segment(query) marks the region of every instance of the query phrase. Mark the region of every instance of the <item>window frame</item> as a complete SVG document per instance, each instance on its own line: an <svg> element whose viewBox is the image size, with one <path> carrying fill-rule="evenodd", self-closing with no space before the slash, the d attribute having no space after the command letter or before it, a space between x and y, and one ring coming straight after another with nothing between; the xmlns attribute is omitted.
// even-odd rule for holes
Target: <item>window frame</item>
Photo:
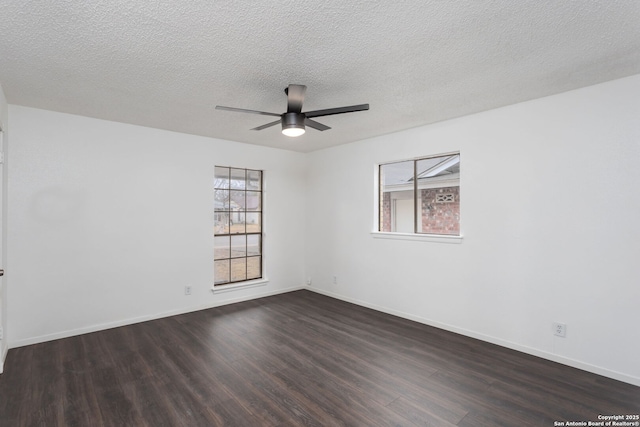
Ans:
<svg viewBox="0 0 640 427"><path fill-rule="evenodd" d="M459 224L459 234L443 234L425 233L417 232L419 219L418 210L418 189L419 183L415 178L417 175L417 165L420 160L451 156L456 155L462 157L460 151L454 151L436 154L382 162L374 164L374 206L373 227L370 233L373 238L382 239L420 241L442 243L461 243L463 238L462 219L462 215L460 215ZM414 185L413 188L413 232L381 231L382 182L381 166L403 162L413 162ZM462 182L460 173L458 180L458 187L461 195ZM460 198L460 211L462 211L462 204Z"/></svg>
<svg viewBox="0 0 640 427"><path fill-rule="evenodd" d="M215 165L214 169L216 172L220 168L228 169L228 188L216 187L217 172L215 173L213 186L214 194L214 221L213 225L214 249L213 259L214 263L213 274L213 285L212 289L215 293L264 284L268 282L265 270L265 257L264 253L265 239L264 205L265 201L265 174L264 170L252 168L229 166ZM234 213L231 204L232 192L243 192L245 205L243 211L237 211L238 215L242 213L245 224L244 233L232 232L230 221L227 225L228 229L226 233L218 233L217 230L219 226L217 222L218 215L228 213L229 221ZM233 280L232 263L233 259L244 259L245 269L245 277L240 280ZM229 262L228 281L218 282L216 276L216 261L225 261ZM217 258L215 252L219 249L216 245L216 238L228 238L229 244L229 253L227 258ZM216 210L216 190L228 191L228 201L224 201L230 205L222 210ZM245 240L244 253L240 256L233 256L233 237L243 236ZM247 278L249 270L249 259L259 257L260 261L259 265L260 271L259 277ZM248 231L246 223L249 213L259 215L260 231ZM245 182L242 189L233 188L231 184L234 171L244 171ZM259 193L259 210L248 209L247 202L247 193ZM259 236L258 250L260 255L251 255L249 251L248 236ZM258 189L248 188L249 172L258 172L260 184Z"/></svg>

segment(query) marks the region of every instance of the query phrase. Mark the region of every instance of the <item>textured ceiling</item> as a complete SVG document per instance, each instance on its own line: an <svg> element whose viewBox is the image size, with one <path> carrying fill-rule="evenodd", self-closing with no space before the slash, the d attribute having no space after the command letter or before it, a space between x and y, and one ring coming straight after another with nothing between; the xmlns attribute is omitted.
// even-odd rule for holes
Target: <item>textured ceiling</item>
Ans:
<svg viewBox="0 0 640 427"><path fill-rule="evenodd" d="M0 0L0 80L9 103L200 135L306 152L498 107L640 73L640 0L465 0L456 1L434 0L324 0L238 1L234 0L152 1L109 0L98 2L79 0ZM310 129L300 138L284 137L277 126L258 132L249 129L271 121L271 117L214 110L216 104L281 113L286 109L284 89L289 83L308 85L303 111L369 103L370 111L318 118L333 129L323 132Z"/></svg>

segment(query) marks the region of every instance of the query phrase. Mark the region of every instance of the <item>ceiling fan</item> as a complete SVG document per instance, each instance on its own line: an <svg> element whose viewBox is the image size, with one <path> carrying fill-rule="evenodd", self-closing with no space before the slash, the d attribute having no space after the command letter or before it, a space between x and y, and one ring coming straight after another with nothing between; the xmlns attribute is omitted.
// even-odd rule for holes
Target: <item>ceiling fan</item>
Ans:
<svg viewBox="0 0 640 427"><path fill-rule="evenodd" d="M287 136L296 137L305 133L305 125L320 131L331 129L330 127L310 119L317 117L361 111L369 110L369 104L365 104L334 108L312 111L302 112L302 106L306 89L305 85L290 84L284 91L287 96L287 111L281 114L252 110L221 106L216 106L216 109L221 110L240 112L280 117L280 119L252 129L257 131L265 129L280 123L282 124L282 133Z"/></svg>

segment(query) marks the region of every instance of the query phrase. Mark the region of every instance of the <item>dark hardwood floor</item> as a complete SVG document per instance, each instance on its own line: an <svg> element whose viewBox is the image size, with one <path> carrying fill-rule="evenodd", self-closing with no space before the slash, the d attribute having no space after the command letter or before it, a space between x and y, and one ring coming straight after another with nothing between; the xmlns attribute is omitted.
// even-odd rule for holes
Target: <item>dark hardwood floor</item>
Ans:
<svg viewBox="0 0 640 427"><path fill-rule="evenodd" d="M640 388L469 338L363 308L305 290L271 297L10 350L0 380L0 426L336 426L553 426L555 421L598 421L598 415L640 414Z"/></svg>

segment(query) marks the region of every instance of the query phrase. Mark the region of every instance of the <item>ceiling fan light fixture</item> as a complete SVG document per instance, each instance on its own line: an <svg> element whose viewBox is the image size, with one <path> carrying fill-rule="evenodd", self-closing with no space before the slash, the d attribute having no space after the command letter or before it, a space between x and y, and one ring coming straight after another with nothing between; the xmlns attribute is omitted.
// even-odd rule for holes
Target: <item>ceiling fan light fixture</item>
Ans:
<svg viewBox="0 0 640 427"><path fill-rule="evenodd" d="M296 128L292 127L290 128L282 129L282 133L288 136L294 137L302 135L305 131L304 128Z"/></svg>
<svg viewBox="0 0 640 427"><path fill-rule="evenodd" d="M304 125L305 118L304 114L300 113L290 112L282 115L282 133L287 136L291 137L295 137L300 136L305 133L305 123Z"/></svg>
<svg viewBox="0 0 640 427"><path fill-rule="evenodd" d="M305 129L304 128L294 127L290 127L282 130L282 133L287 136L292 137L296 137L300 136L305 133Z"/></svg>

